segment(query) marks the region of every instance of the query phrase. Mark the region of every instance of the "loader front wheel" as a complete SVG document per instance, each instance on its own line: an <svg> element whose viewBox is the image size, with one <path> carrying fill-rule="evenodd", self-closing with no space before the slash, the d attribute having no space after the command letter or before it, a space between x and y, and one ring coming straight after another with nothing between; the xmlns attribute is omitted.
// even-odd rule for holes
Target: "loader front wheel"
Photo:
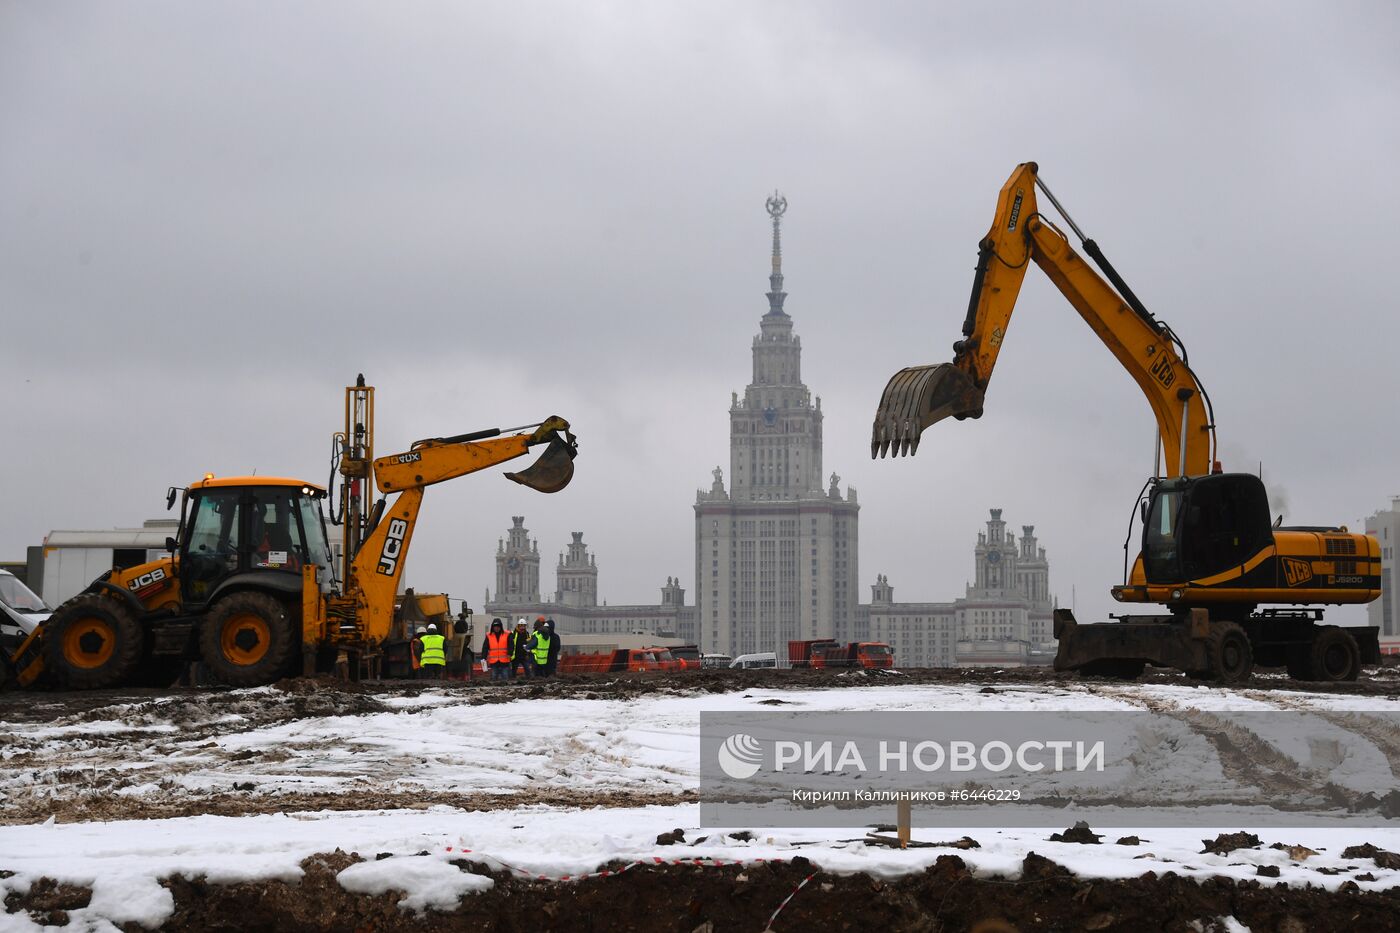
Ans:
<svg viewBox="0 0 1400 933"><path fill-rule="evenodd" d="M1207 658L1210 666L1208 670L1200 673L1204 678L1224 683L1237 683L1247 680L1252 673L1253 663L1252 647L1247 634L1238 623L1227 621L1213 621L1206 644Z"/></svg>
<svg viewBox="0 0 1400 933"><path fill-rule="evenodd" d="M1360 665L1360 651L1352 635L1338 626L1323 626L1318 628L1307 653L1307 676L1309 680L1327 682L1355 681L1359 675Z"/></svg>
<svg viewBox="0 0 1400 933"><path fill-rule="evenodd" d="M124 606L104 596L89 594L76 597L61 605L44 624L42 636L45 667L65 686L80 689L93 689L114 686L128 679L139 667L143 653L143 629Z"/></svg>
<svg viewBox="0 0 1400 933"><path fill-rule="evenodd" d="M300 648L294 641L291 621L284 605L265 593L243 592L228 597L215 605L201 623L199 640L201 657L218 680L233 686L259 686L271 683L286 674L294 648Z"/></svg>

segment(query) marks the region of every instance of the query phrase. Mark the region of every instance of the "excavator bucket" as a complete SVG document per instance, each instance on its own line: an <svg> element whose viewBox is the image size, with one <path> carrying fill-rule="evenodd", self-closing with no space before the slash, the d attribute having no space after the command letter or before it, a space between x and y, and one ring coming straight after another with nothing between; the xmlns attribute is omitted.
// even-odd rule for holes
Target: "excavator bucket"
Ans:
<svg viewBox="0 0 1400 933"><path fill-rule="evenodd" d="M544 453L531 466L519 472L508 472L504 474L506 478L544 493L554 493L566 488L574 473L573 462L577 454L577 441L567 429L561 437L558 430L552 430Z"/></svg>
<svg viewBox="0 0 1400 933"><path fill-rule="evenodd" d="M916 454L922 430L949 416L958 418L981 417L984 394L963 370L952 364L906 367L893 376L885 388L874 420L871 446L872 458L890 453L895 456Z"/></svg>

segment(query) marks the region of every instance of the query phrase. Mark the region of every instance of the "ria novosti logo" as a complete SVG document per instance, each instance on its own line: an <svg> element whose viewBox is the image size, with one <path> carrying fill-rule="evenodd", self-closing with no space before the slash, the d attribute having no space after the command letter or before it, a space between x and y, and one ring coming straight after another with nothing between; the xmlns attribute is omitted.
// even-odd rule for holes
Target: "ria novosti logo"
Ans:
<svg viewBox="0 0 1400 933"><path fill-rule="evenodd" d="M725 774L734 779L741 780L753 777L760 769L762 761L762 747L759 741L747 733L733 733L723 742L717 752L718 763Z"/></svg>

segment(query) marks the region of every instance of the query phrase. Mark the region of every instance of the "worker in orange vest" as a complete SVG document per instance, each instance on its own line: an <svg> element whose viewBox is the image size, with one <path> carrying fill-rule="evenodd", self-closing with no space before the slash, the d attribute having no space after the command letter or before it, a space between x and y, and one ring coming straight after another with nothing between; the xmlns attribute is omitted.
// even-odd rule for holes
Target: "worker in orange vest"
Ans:
<svg viewBox="0 0 1400 933"><path fill-rule="evenodd" d="M510 635L506 632L500 619L494 619L483 643L482 654L487 663L490 673L490 679L503 681L511 679Z"/></svg>

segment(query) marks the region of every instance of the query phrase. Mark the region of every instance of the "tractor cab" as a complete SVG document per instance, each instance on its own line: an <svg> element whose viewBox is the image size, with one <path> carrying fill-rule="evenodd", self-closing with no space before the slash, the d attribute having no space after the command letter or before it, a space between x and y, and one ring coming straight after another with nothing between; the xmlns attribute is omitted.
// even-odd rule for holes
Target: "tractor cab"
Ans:
<svg viewBox="0 0 1400 933"><path fill-rule="evenodd" d="M293 595L301 592L303 566L314 565L333 570L332 558L320 505L325 488L294 479L271 477L205 478L189 487L176 548L180 563L181 594L187 607L209 604L222 591L247 583L262 589L282 590Z"/></svg>
<svg viewBox="0 0 1400 933"><path fill-rule="evenodd" d="M1157 482L1143 508L1144 527L1142 553L1147 584L1170 585L1204 578L1240 567L1273 541L1267 494L1261 480L1253 474L1223 473L1204 476L1171 478Z"/></svg>

